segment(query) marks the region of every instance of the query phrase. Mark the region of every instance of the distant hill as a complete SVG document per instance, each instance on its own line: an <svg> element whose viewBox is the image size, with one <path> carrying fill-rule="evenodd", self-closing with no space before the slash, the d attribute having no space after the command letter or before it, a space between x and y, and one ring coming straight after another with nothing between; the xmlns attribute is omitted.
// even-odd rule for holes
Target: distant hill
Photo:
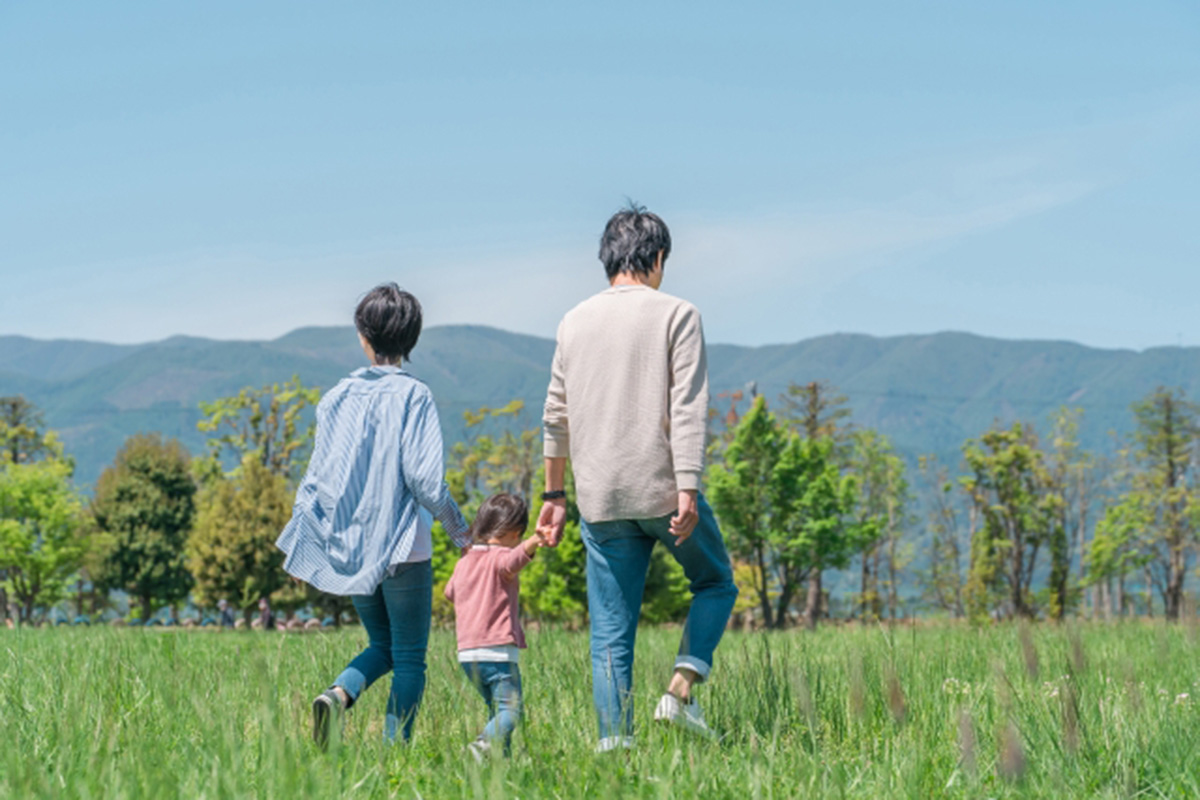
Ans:
<svg viewBox="0 0 1200 800"><path fill-rule="evenodd" d="M792 382L827 380L850 398L856 423L881 429L910 459L927 452L955 462L962 441L985 430L995 420L1030 419L1044 428L1051 412L1065 404L1085 409L1084 440L1090 447L1109 448L1109 431L1126 432L1131 424L1129 405L1159 385L1182 386L1195 396L1200 390L1200 348L1159 348L1145 351L1101 350L1065 342L1007 341L957 333L880 338L840 333L790 344L758 347L710 346L710 371L714 403L723 410L727 401L717 396L756 383L757 390L773 400ZM21 393L44 410L48 426L59 430L78 464L77 480L91 485L127 436L138 431L159 431L179 438L196 453L204 443L195 428L199 402L235 393L245 386L284 381L297 373L305 383L327 388L364 361L352 327L303 328L275 340L234 342L178 337L155 343L129 346L77 341L45 341L0 336L0 395ZM428 382L437 398L448 440L462 436L462 411L519 398L527 401L526 422L537 424L554 342L473 325L428 328L414 354L411 371Z"/></svg>

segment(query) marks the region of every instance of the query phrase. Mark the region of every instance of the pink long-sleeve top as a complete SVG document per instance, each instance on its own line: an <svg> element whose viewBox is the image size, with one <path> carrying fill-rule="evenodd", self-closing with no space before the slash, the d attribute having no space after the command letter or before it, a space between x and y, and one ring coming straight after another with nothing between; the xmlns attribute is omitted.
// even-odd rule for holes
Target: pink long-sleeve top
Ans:
<svg viewBox="0 0 1200 800"><path fill-rule="evenodd" d="M523 546L477 545L472 546L459 560L445 588L445 596L455 605L457 645L459 650L510 645L525 649L526 643L519 616L519 572L533 560Z"/></svg>

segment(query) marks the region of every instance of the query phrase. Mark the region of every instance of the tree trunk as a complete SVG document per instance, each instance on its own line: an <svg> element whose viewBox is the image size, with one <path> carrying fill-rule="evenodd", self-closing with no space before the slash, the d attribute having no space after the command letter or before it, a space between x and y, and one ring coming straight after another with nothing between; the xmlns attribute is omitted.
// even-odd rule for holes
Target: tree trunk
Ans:
<svg viewBox="0 0 1200 800"><path fill-rule="evenodd" d="M1118 576L1116 598L1116 613L1119 618L1125 617L1125 576L1122 574Z"/></svg>
<svg viewBox="0 0 1200 800"><path fill-rule="evenodd" d="M889 501L888 510L888 559L889 581L888 589L889 607L889 619L895 621L898 604L897 574L895 549L896 545L896 538L894 527L894 504Z"/></svg>
<svg viewBox="0 0 1200 800"><path fill-rule="evenodd" d="M1186 575L1184 554L1182 547L1172 547L1170 554L1168 584L1164 595L1165 607L1165 615L1168 621L1178 621L1180 614L1183 594L1184 582Z"/></svg>
<svg viewBox="0 0 1200 800"><path fill-rule="evenodd" d="M816 630L820 613L822 586L822 574L819 568L813 567L809 579L805 613L805 625L810 630Z"/></svg>
<svg viewBox="0 0 1200 800"><path fill-rule="evenodd" d="M871 553L867 549L862 554L861 579L860 610L860 617L863 622L868 621L868 606L869 600L868 591L870 571L870 561Z"/></svg>
<svg viewBox="0 0 1200 800"><path fill-rule="evenodd" d="M9 615L8 595L3 586L0 586L0 623L8 619Z"/></svg>
<svg viewBox="0 0 1200 800"><path fill-rule="evenodd" d="M756 554L760 579L760 583L758 590L760 605L763 615L763 624L765 628L770 629L773 627L773 620L768 588L769 586L769 578L764 555L762 548L756 548Z"/></svg>
<svg viewBox="0 0 1200 800"><path fill-rule="evenodd" d="M145 625L149 622L152 612L152 597L147 594L140 597L142 610L141 614L142 618L142 624Z"/></svg>

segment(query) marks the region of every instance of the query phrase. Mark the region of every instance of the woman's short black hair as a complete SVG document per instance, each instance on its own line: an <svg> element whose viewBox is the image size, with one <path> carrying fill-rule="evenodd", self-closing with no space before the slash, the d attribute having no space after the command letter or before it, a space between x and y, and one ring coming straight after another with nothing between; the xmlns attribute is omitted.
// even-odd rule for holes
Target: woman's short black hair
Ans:
<svg viewBox="0 0 1200 800"><path fill-rule="evenodd" d="M500 493L487 498L481 506L470 529L473 541L481 543L515 530L523 532L528 528L529 520L528 506L525 500L516 494Z"/></svg>
<svg viewBox="0 0 1200 800"><path fill-rule="evenodd" d="M599 257L610 280L622 272L648 274L654 270L658 253L662 251L664 264L671 251L671 240L668 227L661 218L631 201L629 206L613 215L609 220L601 237Z"/></svg>
<svg viewBox="0 0 1200 800"><path fill-rule="evenodd" d="M386 283L376 287L366 294L357 306L354 319L357 330L374 350L377 360L384 363L395 363L408 359L419 338L422 327L422 310L419 301L411 294L401 289L394 283Z"/></svg>

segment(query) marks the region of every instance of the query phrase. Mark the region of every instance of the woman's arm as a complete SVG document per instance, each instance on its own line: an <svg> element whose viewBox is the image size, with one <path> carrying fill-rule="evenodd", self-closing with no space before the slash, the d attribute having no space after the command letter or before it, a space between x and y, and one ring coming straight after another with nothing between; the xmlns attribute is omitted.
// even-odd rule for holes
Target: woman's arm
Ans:
<svg viewBox="0 0 1200 800"><path fill-rule="evenodd" d="M444 478L443 440L436 407L428 390L422 385L409 399L410 406L402 433L401 452L405 484L420 504L431 512L442 525L456 546L462 548L469 544L468 526L452 496Z"/></svg>

